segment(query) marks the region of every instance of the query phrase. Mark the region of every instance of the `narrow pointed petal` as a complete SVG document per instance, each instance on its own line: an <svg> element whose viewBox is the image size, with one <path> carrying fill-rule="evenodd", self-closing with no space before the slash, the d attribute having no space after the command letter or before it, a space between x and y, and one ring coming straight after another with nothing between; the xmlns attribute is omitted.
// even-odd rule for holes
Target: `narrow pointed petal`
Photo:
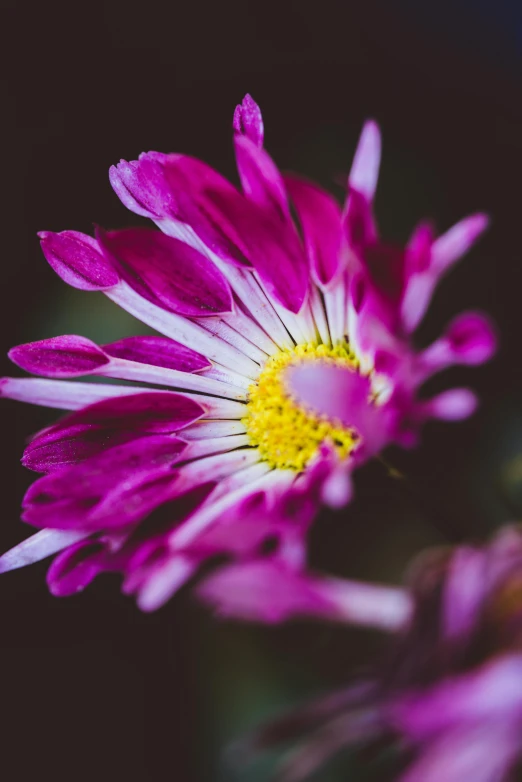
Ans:
<svg viewBox="0 0 522 782"><path fill-rule="evenodd" d="M377 185L381 155L381 139L379 127L374 121L367 121L364 126L357 147L349 177L349 186L363 195L370 201L373 199Z"/></svg>
<svg viewBox="0 0 522 782"><path fill-rule="evenodd" d="M58 552L80 540L88 536L90 532L78 530L61 530L43 529L20 543L12 549L0 556L0 573L6 572L26 566L42 560Z"/></svg>
<svg viewBox="0 0 522 782"><path fill-rule="evenodd" d="M103 349L109 356L148 365L191 373L199 372L211 368L211 363L206 357L186 346L171 339L158 336L149 335L125 338L103 346Z"/></svg>
<svg viewBox="0 0 522 782"><path fill-rule="evenodd" d="M46 259L57 274L67 283L73 287L88 291L109 289L117 284L119 280L119 275L102 253L96 240L84 234L74 231L65 231L61 233L45 232L39 232L42 250Z"/></svg>
<svg viewBox="0 0 522 782"><path fill-rule="evenodd" d="M116 259L123 278L141 295L173 312L189 317L199 317L231 312L233 308L231 292L228 283L215 264L199 251L180 241L152 229L137 228L118 231L100 232L98 237L102 247Z"/></svg>
<svg viewBox="0 0 522 782"><path fill-rule="evenodd" d="M74 424L60 428L53 427L36 436L26 448L22 458L22 463L26 468L39 472L49 472L60 469L65 466L83 461L116 445L122 444L146 435L147 433L128 430L115 429L87 424Z"/></svg>
<svg viewBox="0 0 522 782"><path fill-rule="evenodd" d="M453 263L461 258L471 247L483 232L487 229L489 222L488 216L482 213L478 213L462 220L437 239L433 246L433 264L434 268L439 274L448 269Z"/></svg>
<svg viewBox="0 0 522 782"><path fill-rule="evenodd" d="M67 410L78 410L101 400L118 398L128 395L133 395L140 391L137 387L63 381L51 379L29 378L18 378L2 377L0 381L0 398L7 398L56 409Z"/></svg>
<svg viewBox="0 0 522 782"><path fill-rule="evenodd" d="M462 420L472 415L478 407L478 400L475 394L471 390L464 388L455 388L442 393L425 403L421 409L427 415L444 420L451 421Z"/></svg>
<svg viewBox="0 0 522 782"><path fill-rule="evenodd" d="M455 364L479 365L487 361L495 354L497 347L497 338L495 329L490 319L479 313L468 312L463 313L452 321L444 335L425 350L419 357L419 370L422 378Z"/></svg>
<svg viewBox="0 0 522 782"><path fill-rule="evenodd" d="M153 219L163 217L175 211L172 194L166 184L162 168L158 160L150 155L131 162L121 160L119 164L110 168L109 173L109 180L115 192L125 206L131 211L139 215Z"/></svg>
<svg viewBox="0 0 522 782"><path fill-rule="evenodd" d="M50 593L56 597L63 597L72 595L82 591L90 584L97 575L103 571L104 549L103 544L96 540L90 540L79 542L71 546L54 559L47 573L46 578Z"/></svg>
<svg viewBox="0 0 522 782"><path fill-rule="evenodd" d="M290 220L290 216L287 197L283 179L275 163L265 150L258 146L246 136L236 135L234 142L237 166L243 190L248 199L263 209L271 211L282 220Z"/></svg>
<svg viewBox="0 0 522 782"><path fill-rule="evenodd" d="M295 176L286 175L284 179L287 189L297 211L303 232L311 272L316 283L321 286L326 287L336 276L343 261L341 250L343 241L342 218L341 209L333 197L316 185Z"/></svg>
<svg viewBox="0 0 522 782"><path fill-rule="evenodd" d="M258 105L248 93L247 93L243 99L242 103L236 106L233 119L233 128L235 132L248 138L258 147L263 147L264 128L261 111Z"/></svg>
<svg viewBox="0 0 522 782"><path fill-rule="evenodd" d="M69 427L76 424L86 424L96 426L105 426L112 429L121 429L154 433L169 433L174 432L196 421L204 415L204 408L192 399L174 392L151 391L136 393L136 389L130 389L135 393L122 397L104 399L74 412L61 421L57 428Z"/></svg>
<svg viewBox="0 0 522 782"><path fill-rule="evenodd" d="M8 355L13 362L23 369L34 374L57 378L80 376L93 373L110 363L110 358L94 343L86 338L74 335L65 335L18 346L11 349Z"/></svg>

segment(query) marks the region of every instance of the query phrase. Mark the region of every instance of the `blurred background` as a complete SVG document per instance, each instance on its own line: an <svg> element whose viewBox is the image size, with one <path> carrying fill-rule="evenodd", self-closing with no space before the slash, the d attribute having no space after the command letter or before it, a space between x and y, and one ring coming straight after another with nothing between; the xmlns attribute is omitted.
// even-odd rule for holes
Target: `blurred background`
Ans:
<svg viewBox="0 0 522 782"><path fill-rule="evenodd" d="M374 116L384 133L384 157L376 207L383 235L404 242L417 220L431 215L441 232L467 213L484 209L492 215L491 231L440 287L417 340L427 344L460 309L481 308L495 317L501 336L501 353L486 367L448 372L431 390L459 382L479 389L482 411L464 425L430 424L417 452L387 452L385 460L404 476L396 479L382 462L368 465L356 477L357 499L347 511L322 517L311 536L311 561L316 568L339 575L399 582L410 556L425 546L483 537L501 523L522 516L522 250L520 246L522 159L522 6L509 0L364 0L267 0L263 3L223 0L219 3L102 2L25 4L3 0L2 134L3 252L0 353L3 374L19 374L4 355L13 344L73 332L105 343L145 329L103 297L66 288L42 257L35 231L73 229L90 232L93 221L109 228L136 223L111 190L106 170L121 158L132 159L144 150L181 151L200 157L235 178L231 139L232 109L249 90L264 112L267 147L281 167L311 175L340 194L363 119ZM119 591L118 578L104 577L80 597L58 600L47 595L44 563L0 578L0 650L3 777L11 782L49 775L57 782L99 780L206 782L267 780L272 759L237 769L225 752L230 741L276 713L342 684L384 651L386 639L372 633L301 622L276 629L218 622L185 591L155 615L143 615ZM18 520L20 499L33 477L18 464L27 436L56 419L56 413L3 400L0 407L2 476L1 550L15 544L29 532ZM348 756L321 772L320 782L367 779Z"/></svg>

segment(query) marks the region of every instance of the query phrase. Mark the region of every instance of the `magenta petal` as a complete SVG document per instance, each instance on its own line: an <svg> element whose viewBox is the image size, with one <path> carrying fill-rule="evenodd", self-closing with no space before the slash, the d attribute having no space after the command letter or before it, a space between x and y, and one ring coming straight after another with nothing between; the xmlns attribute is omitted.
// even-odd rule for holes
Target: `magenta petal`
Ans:
<svg viewBox="0 0 522 782"><path fill-rule="evenodd" d="M240 199L241 195L226 179L213 169L197 159L183 155L172 155L162 158L165 180L176 203L175 218L189 225L205 245L219 257L240 267L251 266L246 248L235 227L233 216L224 211L219 202L220 195Z"/></svg>
<svg viewBox="0 0 522 782"><path fill-rule="evenodd" d="M103 544L97 541L88 540L74 544L56 557L50 567L47 574L47 582L50 592L55 596L59 597L68 596L81 591L92 582L96 575L103 571L104 549Z"/></svg>
<svg viewBox="0 0 522 782"><path fill-rule="evenodd" d="M65 282L74 287L83 290L101 290L113 287L119 282L119 276L108 260L101 254L99 246L96 240L84 234L74 231L66 231L59 233L47 232L39 232L43 254L53 269Z"/></svg>
<svg viewBox="0 0 522 782"><path fill-rule="evenodd" d="M257 147L262 147L263 143L264 129L261 111L258 105L248 93L247 93L243 99L242 103L236 106L233 119L233 127L235 132L249 138Z"/></svg>
<svg viewBox="0 0 522 782"><path fill-rule="evenodd" d="M438 275L447 270L452 264L463 256L471 247L483 232L487 229L489 222L488 216L482 213L478 213L470 216L462 220L451 228L436 240L433 246L433 266Z"/></svg>
<svg viewBox="0 0 522 782"><path fill-rule="evenodd" d="M287 372L287 381L291 392L296 398L298 402L335 421L339 421L346 426L353 427L362 438L364 446L372 452L380 446L386 437L386 430L384 423L383 408L370 402L371 391L369 378L361 375L356 371L317 362L317 364L292 367Z"/></svg>
<svg viewBox="0 0 522 782"><path fill-rule="evenodd" d="M169 338L151 335L130 337L103 346L103 350L110 356L144 364L191 373L198 372L210 368L211 364L207 358L187 347Z"/></svg>
<svg viewBox="0 0 522 782"><path fill-rule="evenodd" d="M77 424L69 427L59 428L54 427L35 437L26 448L21 462L26 468L39 472L50 472L75 463L83 461L116 445L122 444L148 434L132 430L114 429L86 424Z"/></svg>
<svg viewBox="0 0 522 782"><path fill-rule="evenodd" d="M349 193L344 216L344 226L346 238L351 249L360 257L364 254L365 248L369 245L375 243L377 239L377 231L374 220L370 203L366 197L361 193L352 189Z"/></svg>
<svg viewBox="0 0 522 782"><path fill-rule="evenodd" d="M177 431L202 417L204 410L198 403L180 394L173 392L142 392L122 397L114 397L102 400L70 414L56 426L56 431L65 429L75 424L85 424L103 426L113 429L125 429L137 432L160 433L168 433Z"/></svg>
<svg viewBox="0 0 522 782"><path fill-rule="evenodd" d="M149 300L173 312L190 317L213 315L232 312L232 297L228 283L214 263L197 250L182 242L155 230L137 228L101 233L99 237L100 243L117 261L124 279L139 293Z"/></svg>
<svg viewBox="0 0 522 782"><path fill-rule="evenodd" d="M214 606L220 615L245 620L257 620L272 624L281 622L293 616L319 615L328 618L335 615L337 606L321 594L312 581L272 560L236 564L223 568L205 580L198 588L198 595L204 600Z"/></svg>
<svg viewBox="0 0 522 782"><path fill-rule="evenodd" d="M316 185L295 176L285 175L284 180L290 196L295 206L302 228L311 271L315 281L322 286L327 286L337 274L341 266L343 260L341 252L343 240L342 220L341 209L333 197Z"/></svg>
<svg viewBox="0 0 522 782"><path fill-rule="evenodd" d="M287 195L281 174L272 159L265 150L259 147L246 136L237 135L234 140L237 165L243 191L248 199L262 208L271 211L283 220L290 220Z"/></svg>
<svg viewBox="0 0 522 782"><path fill-rule="evenodd" d="M365 123L358 143L349 178L350 187L361 193L368 201L372 201L377 185L381 154L381 140L379 126L371 120Z"/></svg>
<svg viewBox="0 0 522 782"><path fill-rule="evenodd" d="M129 161L121 160L117 166L112 166L109 171L109 179L114 190L124 205L133 212L144 217L155 218L161 218L170 214L173 210L172 194L165 181L161 165L152 155L140 157L140 161Z"/></svg>
<svg viewBox="0 0 522 782"><path fill-rule="evenodd" d="M86 375L109 363L108 357L97 345L86 338L74 335L62 336L16 346L9 351L9 357L12 361L23 369L37 375L57 378L72 377Z"/></svg>
<svg viewBox="0 0 522 782"><path fill-rule="evenodd" d="M454 357L462 363L473 365L478 365L488 360L494 355L497 345L495 330L490 320L486 317L478 313L463 313L452 321L444 336Z"/></svg>
<svg viewBox="0 0 522 782"><path fill-rule="evenodd" d="M428 270L431 262L431 250L434 237L433 226L429 223L420 223L414 232L409 242L406 250L405 265L405 274L406 278L405 283L412 274L424 272Z"/></svg>
<svg viewBox="0 0 522 782"><path fill-rule="evenodd" d="M307 259L294 226L290 220L282 221L271 212L263 210L239 195L222 192L216 193L208 191L207 196L211 199L216 198L215 203L234 225L238 235L242 237L242 244L248 248L248 255L255 269L264 283L268 293L287 309L295 313L299 312L306 298L309 285L309 275Z"/></svg>
<svg viewBox="0 0 522 782"><path fill-rule="evenodd" d="M474 413L478 405L478 401L476 396L471 390L464 388L456 388L444 392L426 402L423 406L426 413L430 416L448 421L459 420L469 417Z"/></svg>

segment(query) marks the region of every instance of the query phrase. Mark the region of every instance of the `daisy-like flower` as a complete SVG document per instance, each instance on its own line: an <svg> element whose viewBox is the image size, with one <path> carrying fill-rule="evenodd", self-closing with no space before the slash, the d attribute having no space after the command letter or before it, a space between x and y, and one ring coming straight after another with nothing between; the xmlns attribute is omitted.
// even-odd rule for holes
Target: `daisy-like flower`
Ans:
<svg viewBox="0 0 522 782"><path fill-rule="evenodd" d="M0 558L0 570L9 570L58 552L47 577L53 594L68 594L83 588L100 570L123 572L123 590L135 593L142 609L156 609L212 555L228 555L244 563L267 557L297 572L303 566L305 533L322 501L338 507L350 500L350 471L390 442L412 445L422 423L429 417L456 419L471 414L476 402L472 392L460 388L420 402L415 392L430 375L454 363L479 364L495 350L490 324L479 314L460 315L437 342L418 354L409 338L425 312L436 283L486 227L483 214L467 218L436 240L428 223L419 226L405 250L382 244L371 214L380 158L380 136L375 122L366 123L354 159L344 208L317 185L295 176L282 176L263 147L263 121L257 104L247 95L234 114L234 140L241 191L200 160L178 154L147 153L110 169L111 184L126 207L154 222L159 229L97 230L94 238L74 231L40 233L44 256L66 283L85 291L98 290L163 336L130 337L101 347L80 336L67 335L15 347L9 355L16 364L41 378L3 378L0 395L72 412L32 439L22 459L26 467L44 473L30 488L24 500L23 520L42 530ZM341 415L313 411L323 371L322 404L334 398L330 373L341 372L344 408ZM84 383L68 379L92 374L135 382L139 386ZM310 407L297 401L296 395L311 392Z"/></svg>

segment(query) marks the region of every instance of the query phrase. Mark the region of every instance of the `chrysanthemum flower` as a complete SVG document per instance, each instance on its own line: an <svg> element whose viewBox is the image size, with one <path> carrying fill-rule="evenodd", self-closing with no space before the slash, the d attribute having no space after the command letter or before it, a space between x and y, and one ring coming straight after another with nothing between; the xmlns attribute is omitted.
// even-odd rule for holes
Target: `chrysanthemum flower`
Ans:
<svg viewBox="0 0 522 782"><path fill-rule="evenodd" d="M412 444L421 424L429 417L456 419L471 414L476 400L469 390L454 390L427 401L416 399L417 388L432 374L454 363L479 364L492 354L495 340L487 320L476 314L460 315L440 340L418 354L409 338L424 314L437 281L471 245L487 224L484 215L470 216L436 240L428 223L419 226L405 250L382 244L371 214L380 158L380 136L375 122L366 123L355 155L344 209L319 186L295 176L282 176L263 147L263 125L259 107L248 95L236 109L233 126L241 191L203 162L181 154L144 153L137 161L123 162L110 170L111 185L128 209L151 219L159 229L97 230L94 238L74 231L40 233L44 256L65 282L84 291L98 290L163 336L130 337L101 347L79 336L69 335L15 347L9 357L22 368L44 378L6 378L1 381L1 396L73 412L33 438L22 457L26 467L46 474L34 483L24 499L23 520L42 530L0 559L4 571L61 551L48 573L53 594L68 594L82 588L102 569L124 573L124 591L136 593L143 609L158 607L212 555L226 555L248 563L267 556L297 571L303 565L305 533L321 501L339 507L350 499L350 470L391 442ZM326 402L331 394L331 372L342 372L345 409L337 417L297 402L288 383L295 382L298 395L303 391L302 371L314 374L303 386L317 396L317 372L324 373ZM62 380L88 375L119 378L139 385L107 385Z"/></svg>
<svg viewBox="0 0 522 782"><path fill-rule="evenodd" d="M363 623L399 631L387 660L365 678L270 724L242 743L247 754L294 738L294 746L281 766L280 782L304 782L331 756L344 749L366 750L365 757L384 763L382 749L392 765L381 778L412 782L462 782L501 782L514 779L522 759L522 536L520 528L510 527L501 530L489 545L433 550L420 555L410 570L408 594L374 587L316 577L289 576L279 567L279 587L289 586L292 594L286 601L286 616L305 612L340 620L343 605L345 609L344 621ZM245 578L240 598L223 592L233 586L229 573L227 583L222 574L210 594L222 598L229 612L253 616L260 601L255 589L245 590Z"/></svg>

